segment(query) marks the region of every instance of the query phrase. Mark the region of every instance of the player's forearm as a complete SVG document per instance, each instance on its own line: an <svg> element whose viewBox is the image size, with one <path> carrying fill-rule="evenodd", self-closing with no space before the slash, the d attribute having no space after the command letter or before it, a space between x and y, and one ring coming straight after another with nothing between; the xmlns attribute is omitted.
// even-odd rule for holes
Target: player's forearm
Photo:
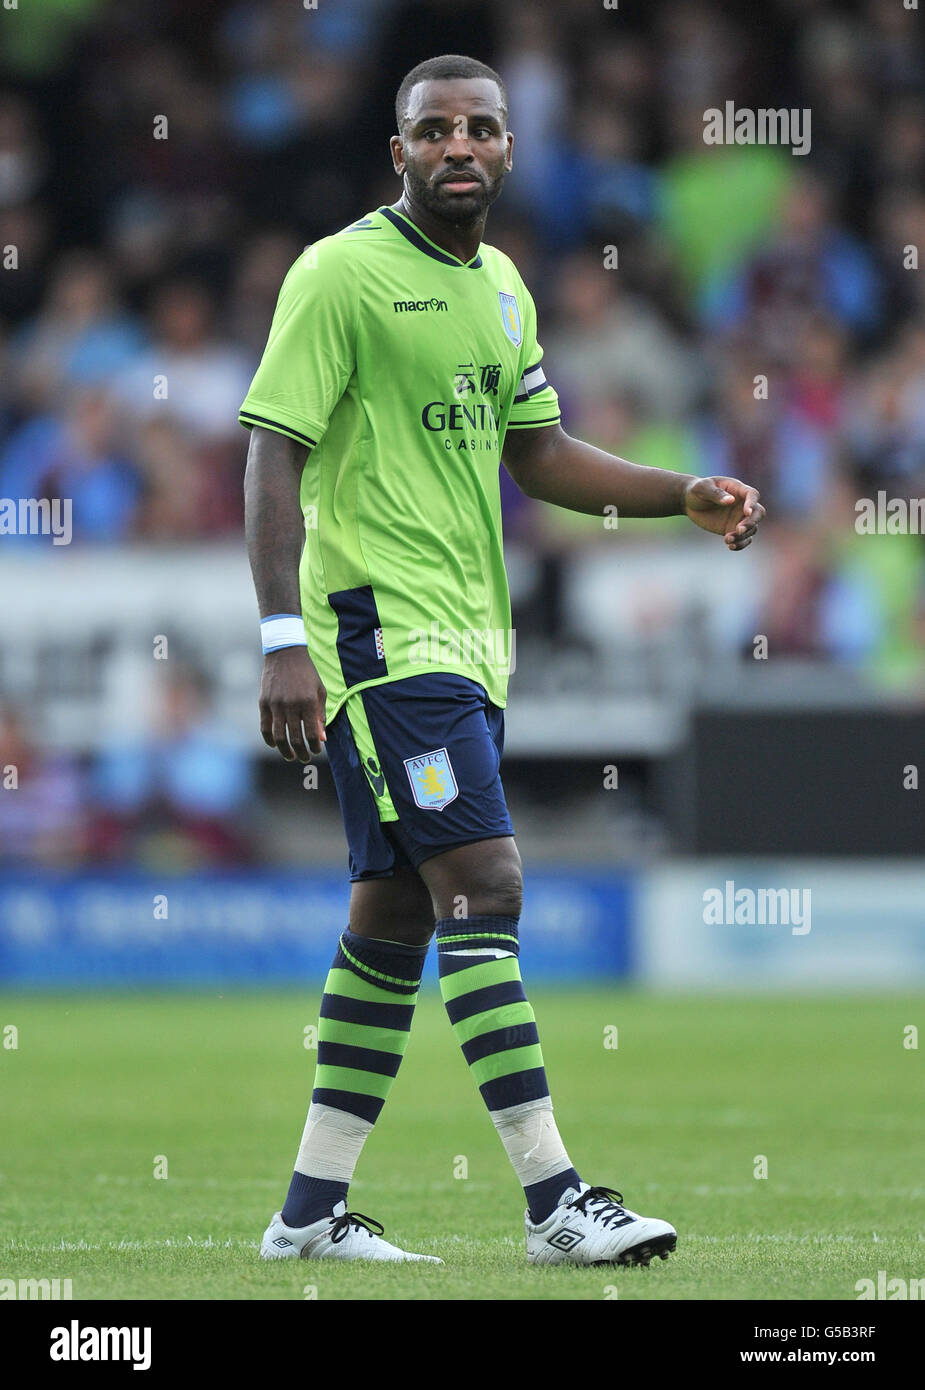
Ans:
<svg viewBox="0 0 925 1390"><path fill-rule="evenodd" d="M562 433L543 452L542 456L531 465L525 489L532 497L580 512L601 515L610 507L616 507L619 515L626 517L656 517L683 514L685 493L694 476L635 464Z"/></svg>
<svg viewBox="0 0 925 1390"><path fill-rule="evenodd" d="M299 566L304 540L304 523L299 496L301 471L306 454L305 447L274 431L255 427L251 435L244 485L246 543L261 617L279 613L298 614L301 610L299 587Z"/></svg>

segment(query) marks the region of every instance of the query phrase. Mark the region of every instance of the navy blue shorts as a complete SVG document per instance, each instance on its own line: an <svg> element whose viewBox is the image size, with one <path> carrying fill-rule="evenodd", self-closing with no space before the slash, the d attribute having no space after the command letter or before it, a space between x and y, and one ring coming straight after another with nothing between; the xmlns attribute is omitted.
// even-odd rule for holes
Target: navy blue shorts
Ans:
<svg viewBox="0 0 925 1390"><path fill-rule="evenodd" d="M326 750L341 808L348 842L350 881L389 877L397 866L416 868L425 860L455 846L514 833L499 774L504 734L504 712L490 701L484 689L474 681L453 673L427 673L370 687L351 695L327 727Z"/></svg>

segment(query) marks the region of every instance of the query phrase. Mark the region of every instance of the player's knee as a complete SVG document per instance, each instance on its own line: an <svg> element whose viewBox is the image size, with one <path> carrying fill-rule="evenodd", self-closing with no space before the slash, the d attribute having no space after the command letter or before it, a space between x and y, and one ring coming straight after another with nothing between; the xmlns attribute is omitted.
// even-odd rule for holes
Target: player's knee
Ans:
<svg viewBox="0 0 925 1390"><path fill-rule="evenodd" d="M522 874L518 855L516 860L510 857L500 857L486 864L469 893L468 915L486 915L512 917L519 917L522 909L523 887Z"/></svg>
<svg viewBox="0 0 925 1390"><path fill-rule="evenodd" d="M481 915L518 917L521 911L522 897L521 860L513 839L478 842L460 847L423 864L420 872L432 895L435 913L438 918L454 917L460 919Z"/></svg>
<svg viewBox="0 0 925 1390"><path fill-rule="evenodd" d="M412 946L427 945L433 935L435 924L430 895L418 877L409 870L397 872L389 879L354 883L350 905L350 928L360 935Z"/></svg>
<svg viewBox="0 0 925 1390"><path fill-rule="evenodd" d="M508 881L501 881L487 886L476 894L474 904L470 909L470 915L475 914L519 918L522 908L522 883L512 878Z"/></svg>

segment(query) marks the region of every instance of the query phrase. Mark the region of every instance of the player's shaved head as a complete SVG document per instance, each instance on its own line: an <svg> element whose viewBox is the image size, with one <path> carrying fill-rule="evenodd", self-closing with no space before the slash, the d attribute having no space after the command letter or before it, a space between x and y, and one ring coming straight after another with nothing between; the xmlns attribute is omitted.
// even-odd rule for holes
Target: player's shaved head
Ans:
<svg viewBox="0 0 925 1390"><path fill-rule="evenodd" d="M459 79L487 79L497 86L502 120L506 123L508 112L508 100L505 86L499 74L487 65L476 59L463 55L450 54L438 56L421 62L404 77L396 97L396 119L399 132L403 132L408 115L411 95L415 87L424 82Z"/></svg>

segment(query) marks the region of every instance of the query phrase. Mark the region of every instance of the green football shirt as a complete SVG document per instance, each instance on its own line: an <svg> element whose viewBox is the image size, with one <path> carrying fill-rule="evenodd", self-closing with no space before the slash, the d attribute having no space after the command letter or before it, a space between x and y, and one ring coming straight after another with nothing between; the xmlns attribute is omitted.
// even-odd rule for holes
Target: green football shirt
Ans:
<svg viewBox="0 0 925 1390"><path fill-rule="evenodd" d="M499 465L506 430L547 426L560 420L557 396L544 377L533 301L510 258L484 243L475 258L465 263L437 247L405 217L385 206L308 248L291 268L282 286L265 351L239 415L244 426L264 425L309 446L300 492L307 536L299 576L308 650L326 688L328 721L354 690L431 671L458 672L481 684L494 704L504 707L512 652L510 603L503 557Z"/></svg>

